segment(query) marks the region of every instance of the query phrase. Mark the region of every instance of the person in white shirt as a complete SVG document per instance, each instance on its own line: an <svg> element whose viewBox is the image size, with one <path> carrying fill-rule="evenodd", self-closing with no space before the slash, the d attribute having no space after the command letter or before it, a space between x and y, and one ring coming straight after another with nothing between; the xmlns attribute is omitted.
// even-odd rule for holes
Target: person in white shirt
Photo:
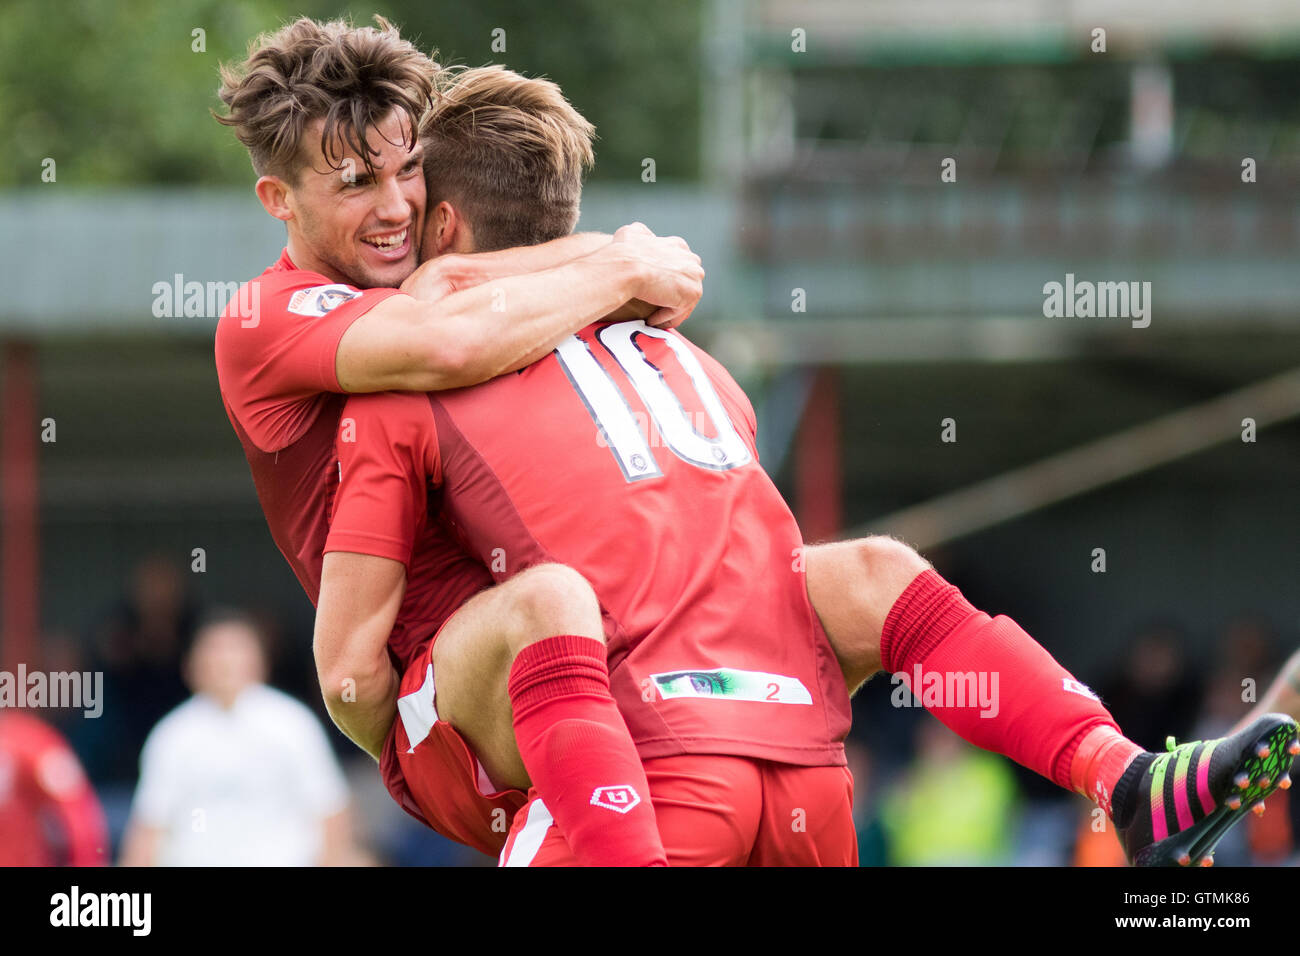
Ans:
<svg viewBox="0 0 1300 956"><path fill-rule="evenodd" d="M121 865L278 866L325 865L352 862L346 781L319 721L303 703L265 684L266 660L257 627L250 618L232 611L212 617L199 629L185 663L185 679L195 695L164 717L150 732L141 754L141 772L120 859Z"/></svg>

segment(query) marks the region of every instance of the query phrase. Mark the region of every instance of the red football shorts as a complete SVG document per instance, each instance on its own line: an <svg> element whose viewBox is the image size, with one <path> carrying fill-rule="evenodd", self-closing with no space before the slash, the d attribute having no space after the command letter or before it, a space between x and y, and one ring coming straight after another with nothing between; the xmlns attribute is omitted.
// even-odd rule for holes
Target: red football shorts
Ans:
<svg viewBox="0 0 1300 956"><path fill-rule="evenodd" d="M852 816L853 778L846 767L804 767L740 757L712 755L678 755L644 761L651 795L670 866L857 866L857 842ZM532 789L526 807L517 814L499 863L504 866L573 866L577 863L546 807ZM622 792L604 804L613 812L637 798Z"/></svg>
<svg viewBox="0 0 1300 956"><path fill-rule="evenodd" d="M380 763L384 781L390 793L406 811L445 836L496 857L501 851L516 813L526 802L525 792L515 789L497 790L465 741L451 725L437 717L431 654L436 634L403 675L399 689L398 716L387 738Z"/></svg>

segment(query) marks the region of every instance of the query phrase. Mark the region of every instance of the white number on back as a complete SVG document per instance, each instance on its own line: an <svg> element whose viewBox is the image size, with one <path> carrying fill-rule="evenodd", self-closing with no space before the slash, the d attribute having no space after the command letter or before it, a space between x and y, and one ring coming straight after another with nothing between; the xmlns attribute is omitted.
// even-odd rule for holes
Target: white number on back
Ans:
<svg viewBox="0 0 1300 956"><path fill-rule="evenodd" d="M748 448L734 428L710 380L691 349L675 336L637 321L606 325L596 334L599 341L620 366L651 415L666 445L678 458L697 467L722 471L741 466L753 460ZM572 335L557 348L557 356L628 482L662 476L644 433L621 391L582 339ZM685 407L635 341L640 334L666 342L686 372L717 435L714 439L697 431Z"/></svg>

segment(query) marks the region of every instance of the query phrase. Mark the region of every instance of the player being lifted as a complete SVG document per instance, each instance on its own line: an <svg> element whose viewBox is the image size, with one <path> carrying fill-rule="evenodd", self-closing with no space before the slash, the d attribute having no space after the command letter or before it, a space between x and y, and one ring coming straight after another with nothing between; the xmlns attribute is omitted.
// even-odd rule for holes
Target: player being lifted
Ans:
<svg viewBox="0 0 1300 956"><path fill-rule="evenodd" d="M851 720L844 679L792 563L803 545L794 518L755 459L753 412L742 392L715 361L672 334L638 323L591 324L544 360L480 386L440 393L390 393L352 398L341 413L350 431L338 441L341 480L325 555L316 637L325 688L349 673L382 673L393 623L423 616L418 599L398 606L407 577L418 583L429 545L453 535L502 582L520 571L559 561L581 573L595 590L592 620L609 644L591 635L560 635L516 649L492 635L494 589L480 594L455 613L433 643L431 663L404 684L399 707L398 747L427 733L429 699L481 757L491 778L523 787L538 749L562 756L570 768L589 763L591 719L555 693L613 694L645 766L646 791L627 768L610 769L591 786L558 787L521 813L506 865L577 862L566 841L571 800L618 819L651 803L670 863L679 864L853 864L857 858L843 740ZM564 235L577 223L583 169L592 163L591 128L550 84L497 69L469 70L447 89L422 130L426 178L442 201L428 204L426 238L434 251L467 253ZM652 448L613 380L594 357L613 336L627 352L618 360L646 376L626 398L653 415L668 446ZM382 706L371 728L331 690L329 708L342 727L373 741L389 731ZM357 701L384 701L392 676L355 689ZM710 420L715 437L705 437L689 422ZM437 696L419 682L431 670ZM432 488L442 504L428 508Z"/></svg>
<svg viewBox="0 0 1300 956"><path fill-rule="evenodd" d="M412 173L412 123L434 67L393 33L302 21L260 41L247 64L225 77L229 118L254 157L260 199L289 228L287 255L262 278L258 315L225 314L218 331L218 363L228 412L244 443L275 538L314 597L342 392L465 385L532 358L633 295L681 311L695 301L678 293L699 278L680 258L676 270L650 265L651 239L628 236L586 258L589 274L579 277L572 263L531 278L501 279L509 270L547 265L575 250L561 242L476 260L457 256L450 272L427 264L406 286L425 298L485 275L492 286L459 292L431 307L391 289L414 266L412 234L420 234L425 210L423 186ZM1241 734L1156 757L1124 739L1101 704L1011 620L979 613L909 548L890 539L869 539L806 549L807 590L850 687L878 670L940 672L997 671L1010 693L994 718L962 706L932 706L937 717L970 741L1008 756L1100 802L1121 826L1130 856L1147 863L1205 859L1226 825L1280 782L1281 753L1294 743L1294 723L1270 716ZM604 659L564 638L601 639L598 605L587 584L571 571L544 564L498 586L518 589L508 613L484 622L474 644L492 677L476 691L489 702L493 687L514 690L525 714L501 717L478 755L513 753L512 727L526 770L581 861L599 861L600 845L617 848L603 861L654 862L664 858L657 836L648 836L645 800L628 814L609 813L586 799L633 750L626 728L609 718ZM481 826L495 792L464 743L444 719L457 668L437 668L438 713L429 694L423 716L462 772L439 783L456 793L449 803L472 818L472 834L489 843L495 838ZM398 677L386 653L345 660L358 692L348 733L371 748L393 716ZM534 705L570 713L563 719L605 728L594 776L544 743L550 727L525 727ZM497 213L490 201L472 213L453 195L424 232L431 247L465 249ZM398 626L388 646L402 667L418 664L440 620ZM305 291L342 284L347 301L327 312ZM505 178L499 216L506 222L528 211ZM657 277L661 285L642 289L608 264L637 260L626 272ZM392 619L402 595L389 590L373 613ZM507 312L492 312L493 292L506 287ZM660 568L644 567L634 576L653 588ZM678 675L658 695L691 685L691 675ZM324 632L322 643L349 649L355 643ZM676 245L661 239L653 250L669 260ZM613 785L643 785L630 770ZM580 488L549 488L550 494L585 494ZM465 570L459 559L442 555L446 567ZM734 402L724 418L749 415ZM608 834L619 828L636 833L623 841ZM440 596L439 614L460 602ZM590 704L597 719L574 717ZM664 339L638 330L637 342ZM627 658L613 647L615 670ZM559 818L566 804L577 819ZM327 661L322 676L338 676Z"/></svg>
<svg viewBox="0 0 1300 956"><path fill-rule="evenodd" d="M445 515L471 550L487 563L498 550L525 566L558 558L589 577L609 618L616 697L646 760L667 849L709 846L707 822L677 825L679 782L655 758L665 753L746 754L761 730L765 700L746 697L746 679L782 697L787 682L803 687L786 672L766 672L767 684L745 667L706 667L699 661L782 660L789 666L793 647L761 646L765 634L799 645L801 628L780 616L782 585L790 576L784 506L752 460L752 446L742 456L735 428L752 427L752 412L730 379L704 356L672 345L671 335L621 325L585 331L518 375L439 397L389 396L350 400L343 417L365 436L339 445L343 477L328 551L364 551L376 557L364 564L354 555L328 556L319 632L342 641L368 627L370 654L381 651L391 617L375 616L359 594L399 592L403 570L385 556L405 563L432 485L440 490ZM553 234L545 224L575 221L582 164L589 161L588 127L551 85L494 69L465 72L441 100L423 128L430 207L426 252L467 252ZM1133 776L1149 765L1162 783L1171 760L1173 819L1134 818L1125 833L1131 853L1190 824L1183 849L1204 859L1186 786L1178 797L1179 778L1196 766L1209 786L1213 749L1189 745L1176 758L1142 755ZM1062 689L1103 714L1088 692L1025 638L1025 646L1002 654L984 647L952 670L968 670L981 655L1058 674ZM1270 755L1252 755L1262 777L1289 759L1290 724L1271 720ZM484 752L493 746L475 721L498 727L505 721L470 714L460 723L467 738ZM658 568L671 563L694 587L657 573L644 582L629 569L633 555ZM536 218L528 229L503 227L488 210L529 208ZM565 858L554 832L540 846L516 830L516 839L549 862ZM825 745L781 713L788 748ZM745 819L738 783L714 793L732 820ZM627 409L637 409L671 453L651 451ZM1093 730L1091 745L1100 737L1112 751L1126 743L1115 730ZM385 548L353 536L353 530L384 528ZM812 697L834 715L834 687L814 688ZM694 782L726 776L691 765ZM730 692L746 703L728 710L716 702ZM844 605L831 595L817 606L833 612ZM708 439L690 423L712 421ZM746 723L747 735L727 726L729 718ZM515 672L484 676L514 684ZM608 449L592 440L593 419ZM770 749L761 753L770 760L791 759ZM947 605L968 616L952 592ZM728 577L732 568L746 569L740 582ZM559 489L582 488L580 498ZM711 700L699 711L696 696Z"/></svg>

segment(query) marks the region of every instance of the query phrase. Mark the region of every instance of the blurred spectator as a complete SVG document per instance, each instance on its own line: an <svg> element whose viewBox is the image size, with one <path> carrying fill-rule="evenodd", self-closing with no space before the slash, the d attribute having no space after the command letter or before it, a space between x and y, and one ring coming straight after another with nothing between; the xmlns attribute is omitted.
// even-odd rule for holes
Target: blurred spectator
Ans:
<svg viewBox="0 0 1300 956"><path fill-rule="evenodd" d="M884 802L882 817L891 865L988 865L1004 862L1010 853L1016 794L1014 778L1006 759L970 746L934 719L922 726L918 760Z"/></svg>
<svg viewBox="0 0 1300 956"><path fill-rule="evenodd" d="M1187 640L1182 628L1168 620L1150 625L1140 632L1119 670L1099 688L1103 700L1126 735L1148 750L1164 753L1166 737L1173 734L1179 740L1190 739L1201 701L1201 683L1188 664L1185 651Z"/></svg>
<svg viewBox="0 0 1300 956"><path fill-rule="evenodd" d="M106 717L88 730L101 732L94 746L80 748L90 776L98 782L130 783L136 778L136 760L147 734L160 718L188 696L180 675L180 653L193 634L196 607L186 591L183 573L169 558L154 556L139 563L132 572L128 594L93 634L93 669L103 671Z"/></svg>
<svg viewBox="0 0 1300 956"><path fill-rule="evenodd" d="M1217 736L1227 733L1253 709L1256 700L1264 696L1276 671L1278 640L1274 627L1263 618L1252 616L1239 618L1229 623L1218 647L1217 659L1209 671L1205 697L1194 734L1197 738Z"/></svg>
<svg viewBox="0 0 1300 956"><path fill-rule="evenodd" d="M1276 669L1278 638L1272 623L1258 615L1240 617L1228 623L1218 647L1215 662L1209 671L1206 690L1194 736L1209 737L1228 733L1255 708L1255 698L1264 696ZM1216 865L1277 865L1294 850L1293 830L1287 792L1277 792L1267 799L1268 811L1262 817L1248 816L1244 823L1227 834L1214 853ZM1247 679L1253 684L1242 686Z"/></svg>
<svg viewBox="0 0 1300 956"><path fill-rule="evenodd" d="M108 836L103 811L75 755L54 729L24 712L0 712L0 866L103 865L108 861Z"/></svg>
<svg viewBox="0 0 1300 956"><path fill-rule="evenodd" d="M141 759L141 773L120 861L125 865L306 865L354 862L346 783L320 723L304 704L264 684L266 660L259 633L249 617L229 612L212 617L200 628L185 662L185 676L195 695L166 716L148 736Z"/></svg>
<svg viewBox="0 0 1300 956"><path fill-rule="evenodd" d="M859 851L859 865L865 867L886 866L888 859L885 831L879 817L877 802L875 798L874 761L870 750L850 737L846 742L845 750L849 769L854 778L853 801L853 816Z"/></svg>

